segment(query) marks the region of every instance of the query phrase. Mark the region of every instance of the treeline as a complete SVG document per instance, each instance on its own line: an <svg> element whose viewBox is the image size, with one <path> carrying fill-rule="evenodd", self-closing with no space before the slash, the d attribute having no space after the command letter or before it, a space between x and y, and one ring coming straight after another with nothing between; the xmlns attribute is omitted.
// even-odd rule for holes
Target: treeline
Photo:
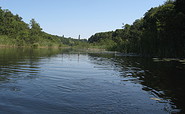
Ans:
<svg viewBox="0 0 185 114"><path fill-rule="evenodd" d="M123 29L118 29L115 31L98 33L90 37L88 41L89 42L95 45L99 45L104 46L108 49L111 50L115 50L120 51L126 53L133 53L140 54L144 56L148 56L169 57L185 57L185 10L184 5L185 7L185 1L181 0L172 1L168 0L168 1L163 4L163 5L153 8L152 8L145 13L143 18L139 19L136 20L132 25L126 24L123 27Z"/></svg>
<svg viewBox="0 0 185 114"><path fill-rule="evenodd" d="M29 46L33 47L44 46L51 47L56 46L60 47L61 46L73 46L81 44L86 41L84 40L79 40L71 38L67 38L55 35L52 35L47 33L43 31L39 24L39 23L36 22L35 19L31 19L29 24L25 23L19 15L15 15L11 13L12 12L6 9L3 10L0 6L0 46Z"/></svg>

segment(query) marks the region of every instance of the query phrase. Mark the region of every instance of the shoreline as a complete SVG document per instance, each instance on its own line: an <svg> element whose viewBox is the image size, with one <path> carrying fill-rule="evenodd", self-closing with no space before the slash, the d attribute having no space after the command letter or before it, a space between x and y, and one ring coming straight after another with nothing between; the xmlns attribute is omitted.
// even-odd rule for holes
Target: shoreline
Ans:
<svg viewBox="0 0 185 114"><path fill-rule="evenodd" d="M62 47L58 46L35 46L37 47L33 46L24 46L10 45L1 45L0 43L0 48L72 48L68 46L63 47L61 46Z"/></svg>

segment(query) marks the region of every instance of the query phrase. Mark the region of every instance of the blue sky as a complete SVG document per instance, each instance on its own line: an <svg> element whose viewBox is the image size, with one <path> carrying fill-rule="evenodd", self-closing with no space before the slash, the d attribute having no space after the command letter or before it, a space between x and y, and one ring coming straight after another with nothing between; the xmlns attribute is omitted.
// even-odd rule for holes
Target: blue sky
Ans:
<svg viewBox="0 0 185 114"><path fill-rule="evenodd" d="M0 0L0 6L3 9L8 9L14 13L20 15L27 24L33 18L38 22L45 32L56 35L77 38L79 34L83 38L88 38L92 35L98 32L111 31L117 29L121 29L122 23L126 23L131 24L137 19L141 18L147 10L148 11L151 7L155 7L163 4L167 0Z"/></svg>

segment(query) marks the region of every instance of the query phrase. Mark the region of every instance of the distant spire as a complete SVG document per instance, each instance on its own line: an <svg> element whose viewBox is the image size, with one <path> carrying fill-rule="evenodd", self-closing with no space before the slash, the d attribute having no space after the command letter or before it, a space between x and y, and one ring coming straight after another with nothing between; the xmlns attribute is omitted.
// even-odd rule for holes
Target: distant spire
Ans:
<svg viewBox="0 0 185 114"><path fill-rule="evenodd" d="M79 41L80 39L80 34L78 37Z"/></svg>

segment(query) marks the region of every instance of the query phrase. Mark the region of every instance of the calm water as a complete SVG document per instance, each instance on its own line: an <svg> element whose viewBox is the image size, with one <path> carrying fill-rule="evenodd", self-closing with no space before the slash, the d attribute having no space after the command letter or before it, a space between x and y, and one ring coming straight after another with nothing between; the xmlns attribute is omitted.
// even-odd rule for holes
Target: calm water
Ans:
<svg viewBox="0 0 185 114"><path fill-rule="evenodd" d="M12 49L0 48L0 74L1 78L0 85L0 113L45 113L43 114L52 113L56 114L59 113L78 113L82 114L93 113L129 113L142 114L146 113L161 114L182 112L183 114L185 107L185 65L182 64L176 61L164 62L154 62L151 58L131 57L121 56L109 53L84 53L53 49Z"/></svg>

